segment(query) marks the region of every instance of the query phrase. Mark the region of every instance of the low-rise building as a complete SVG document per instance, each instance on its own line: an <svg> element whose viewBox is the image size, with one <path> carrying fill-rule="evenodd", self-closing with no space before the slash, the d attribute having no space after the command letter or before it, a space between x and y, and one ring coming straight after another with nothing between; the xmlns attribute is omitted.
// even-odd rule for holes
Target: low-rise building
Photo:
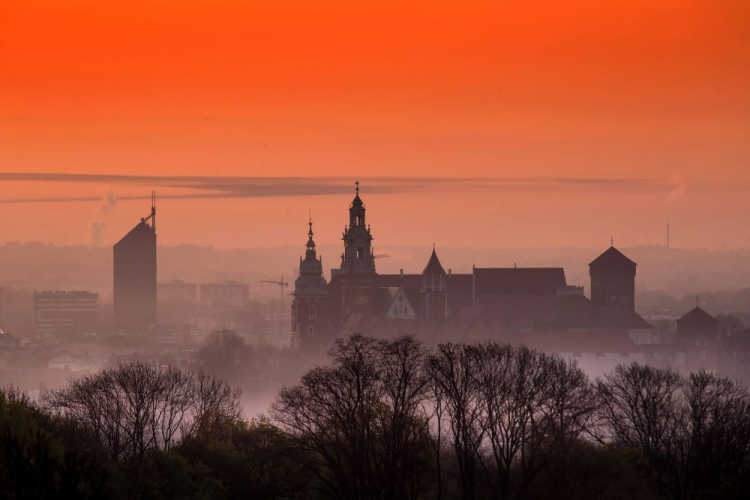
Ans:
<svg viewBox="0 0 750 500"><path fill-rule="evenodd" d="M85 291L56 291L48 292L34 293L32 297L33 319L34 331L36 335L81 334L97 331L99 294Z"/></svg>

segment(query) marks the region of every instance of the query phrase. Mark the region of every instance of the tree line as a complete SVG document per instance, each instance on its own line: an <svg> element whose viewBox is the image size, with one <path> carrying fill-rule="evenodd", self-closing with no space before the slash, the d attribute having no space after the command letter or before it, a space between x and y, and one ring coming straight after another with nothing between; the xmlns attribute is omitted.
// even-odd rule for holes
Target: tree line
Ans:
<svg viewBox="0 0 750 500"><path fill-rule="evenodd" d="M46 394L41 404L33 404L11 387L0 392L0 490L5 498L95 498L424 499L669 498L747 498L750 494L750 395L743 384L705 372L681 375L671 370L636 364L622 365L601 379L591 381L574 362L520 346L497 343L442 344L429 349L410 337L382 341L356 335L337 341L330 352L330 363L310 369L296 384L282 388L267 416L247 422L241 415L238 390L204 372L188 372L136 363L125 364L71 381L67 387Z"/></svg>

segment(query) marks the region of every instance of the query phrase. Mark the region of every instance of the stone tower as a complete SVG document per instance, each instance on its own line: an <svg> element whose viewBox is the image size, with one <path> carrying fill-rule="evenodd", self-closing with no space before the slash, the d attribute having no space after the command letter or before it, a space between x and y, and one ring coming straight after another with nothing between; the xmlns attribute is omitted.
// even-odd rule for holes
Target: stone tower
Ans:
<svg viewBox="0 0 750 500"><path fill-rule="evenodd" d="M327 283L323 275L322 257L317 257L315 243L313 237L312 222L310 218L309 225L308 240L304 259L300 257L299 275L295 281L294 298L292 304L292 345L296 348L306 350L314 350L327 344L330 340L329 294L327 288Z"/></svg>
<svg viewBox="0 0 750 500"><path fill-rule="evenodd" d="M597 306L615 306L628 311L634 311L636 264L613 246L611 247L589 264L591 281L591 301Z"/></svg>

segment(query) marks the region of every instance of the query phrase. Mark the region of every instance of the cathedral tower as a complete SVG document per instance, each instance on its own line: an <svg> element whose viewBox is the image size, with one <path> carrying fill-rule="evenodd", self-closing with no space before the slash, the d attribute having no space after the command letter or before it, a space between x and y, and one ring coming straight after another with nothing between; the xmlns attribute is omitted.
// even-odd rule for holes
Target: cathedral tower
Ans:
<svg viewBox="0 0 750 500"><path fill-rule="evenodd" d="M349 226L345 227L342 236L344 243L344 251L341 258L340 274L357 275L375 275L375 261L371 243L373 238L365 221L366 210L362 201L359 196L359 181L356 181L356 195L349 208Z"/></svg>
<svg viewBox="0 0 750 500"><path fill-rule="evenodd" d="M294 298L292 304L292 343L293 347L310 351L325 345L330 341L329 295L327 289L327 283L323 275L322 257L318 258L316 252L316 247L313 237L312 222L310 218L309 225L308 240L304 259L300 257L299 275L295 281Z"/></svg>

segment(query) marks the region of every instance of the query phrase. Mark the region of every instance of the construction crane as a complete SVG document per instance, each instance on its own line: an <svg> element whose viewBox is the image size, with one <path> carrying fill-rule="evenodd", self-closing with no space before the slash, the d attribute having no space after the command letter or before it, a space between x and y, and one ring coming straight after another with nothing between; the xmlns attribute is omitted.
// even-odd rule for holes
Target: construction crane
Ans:
<svg viewBox="0 0 750 500"><path fill-rule="evenodd" d="M280 280L281 281L261 280L261 283L266 283L275 285L280 288L280 300L283 309L284 301L284 289L288 287L289 283L285 281L283 275Z"/></svg>
<svg viewBox="0 0 750 500"><path fill-rule="evenodd" d="M279 287L280 291L280 299L279 330L280 332L283 331L284 315L285 309L285 305L284 300L285 290L289 285L289 283L285 281L284 277L282 274L280 281L265 280L261 280L261 283L266 283L275 285Z"/></svg>

